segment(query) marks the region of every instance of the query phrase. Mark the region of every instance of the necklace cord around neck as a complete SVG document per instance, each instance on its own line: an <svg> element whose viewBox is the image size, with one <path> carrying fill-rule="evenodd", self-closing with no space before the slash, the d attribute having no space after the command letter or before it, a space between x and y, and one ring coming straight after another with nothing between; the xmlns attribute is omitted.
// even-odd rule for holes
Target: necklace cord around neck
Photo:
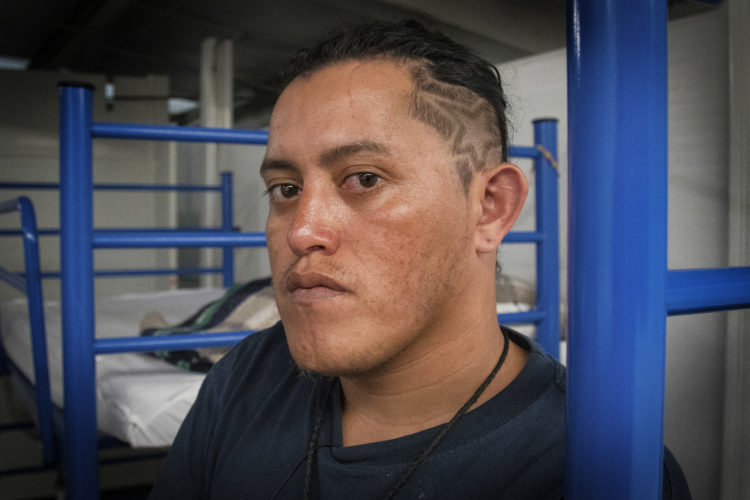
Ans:
<svg viewBox="0 0 750 500"><path fill-rule="evenodd" d="M458 421L474 404L492 381L504 363L509 350L509 339L507 334L501 327L501 331L504 339L504 345L502 353L496 365L490 373L469 399L458 411L448 423L446 423L437 435L422 451L415 459L404 471L398 481L384 498L390 500L403 486L426 458L432 454L432 453L445 436Z"/></svg>
<svg viewBox="0 0 750 500"><path fill-rule="evenodd" d="M505 330L501 327L504 343L503 350L497 363L489 374L469 399L457 412L448 423L444 425L438 434L433 439L408 466L394 485L384 498L388 500L392 499L410 478L425 459L430 456L445 436L469 409L473 406L495 377L504 363L509 350L509 338ZM304 483L304 500L309 500L313 473L313 465L323 421L328 406L334 379L330 378L327 382L322 402L322 406L319 410L308 447Z"/></svg>
<svg viewBox="0 0 750 500"><path fill-rule="evenodd" d="M318 416L314 425L307 451L306 467L304 479L304 500L308 500L311 488L313 465L323 421L327 409L329 405L329 401L332 390L334 378L330 378L326 383L321 407L318 412Z"/></svg>

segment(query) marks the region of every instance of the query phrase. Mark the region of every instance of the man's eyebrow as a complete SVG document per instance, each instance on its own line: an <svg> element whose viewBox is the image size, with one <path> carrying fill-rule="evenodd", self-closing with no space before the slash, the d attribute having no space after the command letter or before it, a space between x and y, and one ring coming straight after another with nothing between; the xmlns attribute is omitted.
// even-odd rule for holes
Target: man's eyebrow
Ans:
<svg viewBox="0 0 750 500"><path fill-rule="evenodd" d="M362 140L333 147L325 151L318 157L321 164L326 165L331 164L339 160L348 156L360 153L375 153L387 156L391 153L384 144L369 140Z"/></svg>
<svg viewBox="0 0 750 500"><path fill-rule="evenodd" d="M289 161L281 159L264 158L261 164L260 169L260 175L263 176L266 171L271 170L290 170L295 172L298 171L297 166L293 163Z"/></svg>
<svg viewBox="0 0 750 500"><path fill-rule="evenodd" d="M381 143L369 140L363 140L335 146L321 153L319 157L320 164L325 165L330 165L343 158L360 153L375 153L380 155L389 156L390 152L388 148ZM273 170L283 170L297 172L299 169L295 163L284 159L264 158L260 167L260 175L263 176L266 171Z"/></svg>

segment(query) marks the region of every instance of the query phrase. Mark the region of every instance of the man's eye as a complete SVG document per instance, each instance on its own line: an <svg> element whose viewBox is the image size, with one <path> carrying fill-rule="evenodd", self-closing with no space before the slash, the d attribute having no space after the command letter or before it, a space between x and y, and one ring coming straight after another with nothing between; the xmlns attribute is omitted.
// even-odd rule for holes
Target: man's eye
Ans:
<svg viewBox="0 0 750 500"><path fill-rule="evenodd" d="M369 172L362 172L349 175L344 182L344 187L353 191L360 191L370 189L376 186L382 179L379 175Z"/></svg>
<svg viewBox="0 0 750 500"><path fill-rule="evenodd" d="M299 187L292 184L279 184L269 188L268 191L271 197L277 200L282 199L288 199L292 198L298 194L300 189Z"/></svg>

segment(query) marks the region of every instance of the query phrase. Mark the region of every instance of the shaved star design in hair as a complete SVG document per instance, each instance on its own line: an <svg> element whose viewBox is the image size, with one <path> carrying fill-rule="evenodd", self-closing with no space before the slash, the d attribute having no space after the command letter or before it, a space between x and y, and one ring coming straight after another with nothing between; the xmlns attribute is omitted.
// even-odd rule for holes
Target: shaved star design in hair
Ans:
<svg viewBox="0 0 750 500"><path fill-rule="evenodd" d="M494 109L489 102L465 87L450 84L434 79L424 67L418 66L413 70L414 90L411 106L412 114L418 119L436 129L443 139L450 143L452 153L456 158L458 172L466 190L474 173L502 161L502 143Z"/></svg>

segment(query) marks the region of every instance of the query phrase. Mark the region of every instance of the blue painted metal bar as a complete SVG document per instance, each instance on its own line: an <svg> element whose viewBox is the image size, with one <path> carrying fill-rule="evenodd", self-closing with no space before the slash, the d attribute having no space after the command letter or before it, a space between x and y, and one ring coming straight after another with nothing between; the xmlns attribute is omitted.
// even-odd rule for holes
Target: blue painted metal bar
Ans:
<svg viewBox="0 0 750 500"><path fill-rule="evenodd" d="M39 229L37 235L38 236L59 235L59 230L53 229ZM0 230L0 236L22 236L23 234L21 230Z"/></svg>
<svg viewBox="0 0 750 500"><path fill-rule="evenodd" d="M750 307L750 267L737 267L733 268L686 270L673 270L668 272L666 286L666 305L668 314L672 315L701 313L705 312Z"/></svg>
<svg viewBox="0 0 750 500"><path fill-rule="evenodd" d="M223 268L216 267L212 268L168 268L146 269L122 269L100 270L94 272L94 277L116 277L129 276L133 277L144 276L164 275L187 274L219 274L223 272ZM42 272L40 275L42 279L55 279L60 278L61 272ZM23 279L24 274L9 273ZM0 279L2 279L2 268L0 268Z"/></svg>
<svg viewBox="0 0 750 500"><path fill-rule="evenodd" d="M133 231L158 233L181 232L212 232L221 231L223 228L203 228L197 227L165 228L137 228L103 228L97 229L97 232L110 232L114 233L121 232L129 232ZM37 234L40 236L56 236L60 234L60 230L56 229L39 229ZM22 232L19 230L0 230L0 236L22 236Z"/></svg>
<svg viewBox="0 0 750 500"><path fill-rule="evenodd" d="M646 0L570 0L568 6L568 96L570 185L569 324L566 484L567 499L656 499L661 497L665 339L667 156L666 2Z"/></svg>
<svg viewBox="0 0 750 500"><path fill-rule="evenodd" d="M97 354L110 354L126 352L145 352L159 350L169 350L192 349L199 347L211 347L235 344L247 336L256 332L252 330L240 331L216 333L201 333L179 334L164 336L124 337L116 338L104 338L96 339L94 349Z"/></svg>
<svg viewBox="0 0 750 500"><path fill-rule="evenodd" d="M502 243L536 243L542 241L545 235L537 231L534 232L514 231L508 233L503 240Z"/></svg>
<svg viewBox="0 0 750 500"><path fill-rule="evenodd" d="M234 218L233 211L233 195L232 174L228 172L221 173L222 192L221 201L222 230L229 233L233 231L233 222ZM231 286L234 282L234 249L230 246L225 246L222 249L223 286L227 288Z"/></svg>
<svg viewBox="0 0 750 500"><path fill-rule="evenodd" d="M95 183L93 186L94 190L147 191L184 191L188 192L199 191L222 191L222 185L212 186L184 184L126 184L104 183ZM21 182L0 182L0 189L19 189L42 190L59 190L60 183L34 182L25 183Z"/></svg>
<svg viewBox="0 0 750 500"><path fill-rule="evenodd" d="M224 272L223 268L218 267L204 268L191 268L174 268L152 269L127 269L99 270L94 272L94 277L111 277L134 276L174 275L179 274L195 275L200 274L218 274Z"/></svg>
<svg viewBox="0 0 750 500"><path fill-rule="evenodd" d="M508 313L498 314L498 321L503 324L537 324L548 318L549 316L546 312L537 310L524 311L526 312Z"/></svg>
<svg viewBox="0 0 750 500"><path fill-rule="evenodd" d="M533 159L540 155L540 151L536 147L532 146L516 146L510 145L508 152L510 157L515 158L528 158Z"/></svg>
<svg viewBox="0 0 750 500"><path fill-rule="evenodd" d="M92 499L97 497L99 489L95 387L93 276L92 157L91 130L93 89L87 87L60 85L60 172L61 186L60 195L61 217L61 258L62 278L61 283L65 406L64 453L68 472L67 497L79 499Z"/></svg>
<svg viewBox="0 0 750 500"><path fill-rule="evenodd" d="M0 189L23 189L46 190L55 190L59 189L59 183L43 182L0 182Z"/></svg>
<svg viewBox="0 0 750 500"><path fill-rule="evenodd" d="M268 135L267 131L226 129L214 128L166 126L154 125L95 122L90 129L94 138L131 139L166 141L207 142L260 145L266 145Z"/></svg>
<svg viewBox="0 0 750 500"><path fill-rule="evenodd" d="M42 451L44 463L51 463L55 461L54 433L52 417L52 406L47 358L45 319L43 305L38 240L36 233L36 220L33 207L29 199L21 196L18 200L18 206L21 217L21 224L23 233L25 273L25 277L27 292L27 304L32 340L32 351L34 366L35 388L35 398Z"/></svg>
<svg viewBox="0 0 750 500"><path fill-rule="evenodd" d="M165 184L125 184L103 183L98 183L93 186L95 191L166 191L189 192L204 192L221 191L221 186L215 186L180 184L169 185Z"/></svg>
<svg viewBox="0 0 750 500"><path fill-rule="evenodd" d="M148 233L173 233L196 232L206 232L204 233L220 232L224 229L220 227L183 227L175 228L165 227L166 228L155 227L143 228L133 227L127 228L97 228L96 233L126 233L130 234L134 231Z"/></svg>
<svg viewBox="0 0 750 500"><path fill-rule="evenodd" d="M23 278L16 274L3 271L0 275L15 287L26 293L29 322L31 331L33 364L35 383L35 399L44 464L55 462L54 433L52 418L52 407L47 357L44 310L43 305L38 240L35 213L30 200L25 197L20 197L0 203L0 213L6 213L14 210L19 212L23 241L25 272Z"/></svg>
<svg viewBox="0 0 750 500"><path fill-rule="evenodd" d="M169 234L162 234L127 230L118 233L94 231L93 240L95 248L156 248L179 247L195 247L199 246L206 247L239 246L254 247L266 245L265 233L241 233L207 232L177 232Z"/></svg>
<svg viewBox="0 0 750 500"><path fill-rule="evenodd" d="M559 256L558 185L558 169L556 163L557 151L557 121L550 119L534 120L534 131L535 143L543 148L552 158L539 154L534 160L534 167L536 186L536 231L544 235L537 243L536 272L537 279L536 296L536 308L546 313L546 318L537 324L537 340L547 353L559 359L560 341L559 302L560 291L559 270L560 263Z"/></svg>

